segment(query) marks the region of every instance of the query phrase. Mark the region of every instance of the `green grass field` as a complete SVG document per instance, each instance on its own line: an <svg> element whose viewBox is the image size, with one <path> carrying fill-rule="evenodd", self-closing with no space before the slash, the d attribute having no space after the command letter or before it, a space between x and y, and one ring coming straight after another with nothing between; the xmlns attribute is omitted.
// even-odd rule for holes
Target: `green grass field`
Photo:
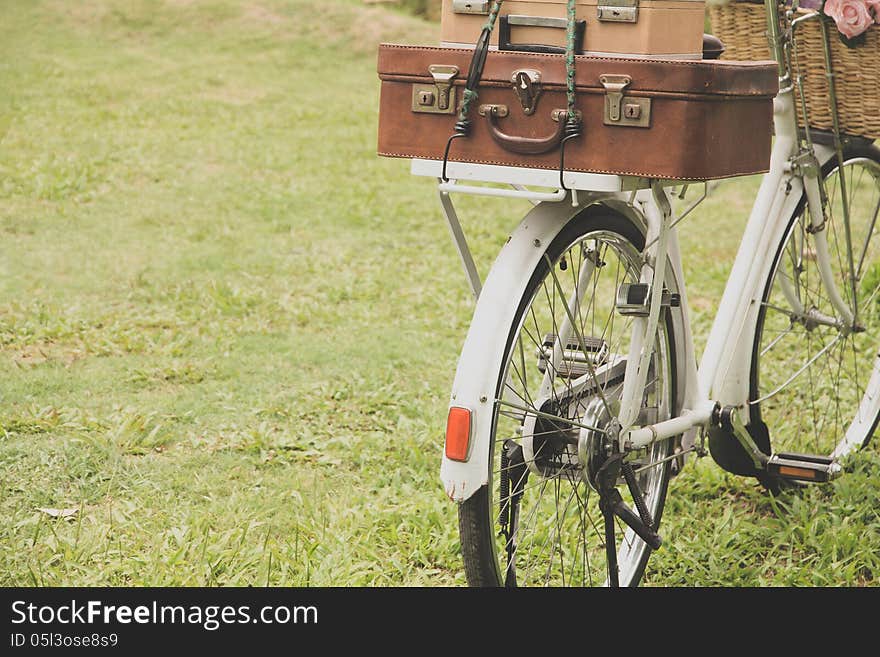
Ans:
<svg viewBox="0 0 880 657"><path fill-rule="evenodd" d="M430 181L409 176L407 162L376 158L376 44L381 40L431 43L437 39L435 25L360 0L106 0L99 2L0 0L0 585L463 585L455 507L445 496L438 477L448 393L473 306ZM772 499L754 482L723 473L709 458L694 463L672 483L663 525L664 547L651 560L645 584L660 586L875 585L880 571L880 451L874 446L852 461L852 473L830 485ZM700 348L709 326L758 182L752 178L725 185L683 225L682 239ZM459 205L483 273L526 207L515 202L467 198ZM44 508L73 510L65 520L45 513Z"/></svg>

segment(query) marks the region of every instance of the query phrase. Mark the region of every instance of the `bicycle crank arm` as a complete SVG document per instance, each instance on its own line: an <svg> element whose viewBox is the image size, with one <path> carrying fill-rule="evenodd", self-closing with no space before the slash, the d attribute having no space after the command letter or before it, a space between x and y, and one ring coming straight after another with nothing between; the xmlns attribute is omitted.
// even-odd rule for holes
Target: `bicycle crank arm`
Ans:
<svg viewBox="0 0 880 657"><path fill-rule="evenodd" d="M721 410L716 412L715 423L719 425L723 430L734 436L741 445L749 457L753 461L754 467L758 470L764 470L769 459L769 456L759 449L745 425L741 420L735 406L725 406Z"/></svg>

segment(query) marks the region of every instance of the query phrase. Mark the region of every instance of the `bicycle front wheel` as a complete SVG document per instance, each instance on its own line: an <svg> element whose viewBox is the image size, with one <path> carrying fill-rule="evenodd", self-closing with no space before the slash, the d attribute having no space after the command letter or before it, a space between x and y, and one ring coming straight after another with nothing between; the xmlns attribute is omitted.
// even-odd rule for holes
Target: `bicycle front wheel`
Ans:
<svg viewBox="0 0 880 657"><path fill-rule="evenodd" d="M638 584L652 549L621 522L614 522L610 533L604 523L596 490L596 474L613 450L603 430L616 420L629 347L632 318L616 314L615 299L620 284L638 282L644 236L628 218L595 205L571 220L545 251L521 300L508 335L504 363L498 377L489 465L489 484L459 506L461 544L468 583L479 586L599 586L609 582L609 560L616 561L620 585ZM666 308L656 340L639 419L645 423L669 418L676 401L676 368L672 321ZM625 454L655 527L660 519L667 490L673 439ZM636 506L628 486L618 480L618 488L626 505ZM614 545L611 558L605 544Z"/></svg>
<svg viewBox="0 0 880 657"><path fill-rule="evenodd" d="M824 230L835 285L855 320L844 323L820 277L817 239L805 202L798 208L776 256L773 272L764 294L752 356L751 403L752 431L768 435L772 451L840 457L867 444L876 428L880 411L880 254L880 150L866 143L854 143L845 149L842 165L834 157L823 169L826 223Z"/></svg>

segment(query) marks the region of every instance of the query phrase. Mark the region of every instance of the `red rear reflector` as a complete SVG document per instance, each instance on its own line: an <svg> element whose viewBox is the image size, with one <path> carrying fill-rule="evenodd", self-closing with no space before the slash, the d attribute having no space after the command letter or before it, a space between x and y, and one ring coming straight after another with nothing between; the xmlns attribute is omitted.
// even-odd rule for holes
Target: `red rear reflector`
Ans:
<svg viewBox="0 0 880 657"><path fill-rule="evenodd" d="M471 430L471 410L460 407L451 407L449 411L447 422L445 452L446 457L452 460L461 461L466 461L468 456L470 434Z"/></svg>
<svg viewBox="0 0 880 657"><path fill-rule="evenodd" d="M779 474L783 476L787 476L795 478L810 479L816 479L816 473L812 470L789 466L779 466Z"/></svg>

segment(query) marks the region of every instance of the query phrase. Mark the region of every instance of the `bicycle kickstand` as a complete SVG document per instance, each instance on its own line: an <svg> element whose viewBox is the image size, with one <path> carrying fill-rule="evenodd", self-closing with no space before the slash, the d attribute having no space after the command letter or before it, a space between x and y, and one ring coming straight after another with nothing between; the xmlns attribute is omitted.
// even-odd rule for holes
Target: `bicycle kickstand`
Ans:
<svg viewBox="0 0 880 657"><path fill-rule="evenodd" d="M600 498L599 505L605 525L605 541L607 565L610 586L618 588L619 584L614 521L615 516L619 518L637 534L651 548L655 550L660 548L662 540L654 527L654 522L643 496L631 465L623 461L623 454L617 453L608 458L596 474ZM617 487L618 478L623 475L638 512L634 513L623 500Z"/></svg>

